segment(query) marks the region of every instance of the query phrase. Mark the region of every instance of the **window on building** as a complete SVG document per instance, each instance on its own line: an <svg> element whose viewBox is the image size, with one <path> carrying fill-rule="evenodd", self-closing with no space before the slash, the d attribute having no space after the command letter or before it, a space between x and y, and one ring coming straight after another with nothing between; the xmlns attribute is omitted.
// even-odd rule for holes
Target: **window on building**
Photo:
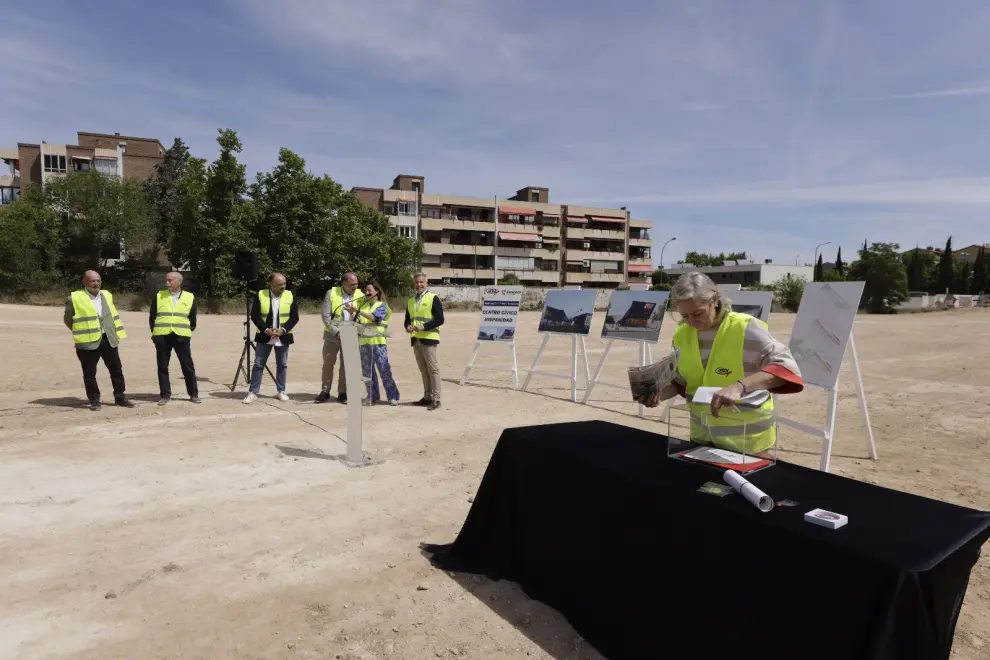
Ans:
<svg viewBox="0 0 990 660"><path fill-rule="evenodd" d="M505 270L517 270L530 271L534 270L535 258L517 257L508 257L498 256L497 259L498 268Z"/></svg>
<svg viewBox="0 0 990 660"><path fill-rule="evenodd" d="M67 171L66 162L66 156L62 155L46 154L45 153L43 163L45 172L51 172L64 173Z"/></svg>
<svg viewBox="0 0 990 660"><path fill-rule="evenodd" d="M521 222L523 217L518 214L508 214L506 217L508 222Z"/></svg>
<svg viewBox="0 0 990 660"><path fill-rule="evenodd" d="M383 206L383 213L386 215L396 215L396 203L385 203Z"/></svg>
<svg viewBox="0 0 990 660"><path fill-rule="evenodd" d="M441 219L441 209L421 209L421 216L424 218L428 218Z"/></svg>
<svg viewBox="0 0 990 660"><path fill-rule="evenodd" d="M398 205L398 216L416 216L416 202L408 201L399 201L397 207Z"/></svg>
<svg viewBox="0 0 990 660"><path fill-rule="evenodd" d="M539 202L539 192L537 191L530 191L531 202Z"/></svg>
<svg viewBox="0 0 990 660"><path fill-rule="evenodd" d="M412 240L416 240L416 227L412 226L396 226L395 229L399 235Z"/></svg>
<svg viewBox="0 0 990 660"><path fill-rule="evenodd" d="M89 171L90 167L90 161L86 159L73 158L72 160L73 170L77 172L84 172Z"/></svg>
<svg viewBox="0 0 990 660"><path fill-rule="evenodd" d="M0 205L4 204L8 204L20 199L20 189L11 187L0 187Z"/></svg>
<svg viewBox="0 0 990 660"><path fill-rule="evenodd" d="M118 165L116 160L99 158L95 160L94 166L97 172L106 176L118 176Z"/></svg>
<svg viewBox="0 0 990 660"><path fill-rule="evenodd" d="M413 191L419 193L421 190L421 182L417 181L412 181L411 186Z"/></svg>

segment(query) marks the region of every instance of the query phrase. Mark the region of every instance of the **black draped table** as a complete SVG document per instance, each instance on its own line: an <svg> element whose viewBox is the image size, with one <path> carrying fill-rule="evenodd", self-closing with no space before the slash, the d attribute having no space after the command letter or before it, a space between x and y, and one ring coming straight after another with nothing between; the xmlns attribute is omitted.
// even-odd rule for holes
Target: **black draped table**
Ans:
<svg viewBox="0 0 990 660"><path fill-rule="evenodd" d="M990 532L989 514L781 462L747 478L778 502L787 498L799 504L763 513L736 493L720 498L697 490L705 481L721 482L721 471L668 458L665 436L606 422L591 421L505 429L501 436L460 534L451 546L431 546L433 564L444 570L475 573L518 582L528 595L559 610L588 642L610 659L751 657L763 660L920 660L949 658L955 626L971 571ZM819 507L849 516L847 526L833 531L803 521L804 512Z"/></svg>

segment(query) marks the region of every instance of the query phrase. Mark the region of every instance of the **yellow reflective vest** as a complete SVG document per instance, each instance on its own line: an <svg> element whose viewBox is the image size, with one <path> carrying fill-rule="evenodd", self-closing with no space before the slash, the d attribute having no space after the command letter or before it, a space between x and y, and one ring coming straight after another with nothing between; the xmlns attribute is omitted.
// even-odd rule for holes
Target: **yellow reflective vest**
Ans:
<svg viewBox="0 0 990 660"><path fill-rule="evenodd" d="M294 299L293 295L289 290L284 290L280 296L279 307L279 315L277 327L281 328L289 321L291 306ZM271 291L267 288L258 292L259 304L259 309L262 319L266 319L271 310ZM285 334L292 334L292 330L288 329ZM273 319L272 327L275 327L275 319ZM263 329L258 328L260 332Z"/></svg>
<svg viewBox="0 0 990 660"><path fill-rule="evenodd" d="M367 306L362 308L358 311L372 314L382 306L386 306L386 313L385 317L381 323L374 320L369 320L361 314L358 321L361 325L366 326L359 335L359 345L386 345L386 340L387 326L391 315L391 311L383 301L377 301Z"/></svg>
<svg viewBox="0 0 990 660"><path fill-rule="evenodd" d="M331 319L343 319L344 296L340 286L331 288L327 295L329 297L331 308ZM353 294L352 304L356 307L360 307L361 303L366 299L364 293L356 289Z"/></svg>
<svg viewBox="0 0 990 660"><path fill-rule="evenodd" d="M686 394L691 398L699 387L726 387L745 377L743 356L746 328L754 317L746 314L729 312L720 325L706 364L702 364L697 330L683 323L674 331L673 346L679 351L678 372L686 384ZM749 454L766 450L776 443L776 421L773 416L773 396L769 396L759 408L737 404L738 412L729 408L720 408L719 417L712 416L710 404L695 404L689 399L687 405L690 415L690 441ZM765 322L755 319L765 327Z"/></svg>
<svg viewBox="0 0 990 660"><path fill-rule="evenodd" d="M191 337L192 333L190 321L190 315L194 300L194 295L186 291L181 291L179 296L173 307L171 293L167 288L157 294L156 307L156 313L151 336L163 336L171 333L185 337Z"/></svg>
<svg viewBox="0 0 990 660"><path fill-rule="evenodd" d="M429 291L424 293L418 303L415 296L409 298L407 305L407 310L409 314L411 325L417 325L424 324L433 320L433 316L432 307L435 294ZM421 331L415 331L410 334L414 338L438 341L440 340L440 332L438 327L431 330Z"/></svg>
<svg viewBox="0 0 990 660"><path fill-rule="evenodd" d="M73 305L72 330L73 337L75 344L83 344L101 341L103 333L100 318L94 303L88 291L84 290L72 291L71 298ZM115 330L118 338L123 339L127 337L118 312L114 305L112 295L104 289L101 293L113 321Z"/></svg>

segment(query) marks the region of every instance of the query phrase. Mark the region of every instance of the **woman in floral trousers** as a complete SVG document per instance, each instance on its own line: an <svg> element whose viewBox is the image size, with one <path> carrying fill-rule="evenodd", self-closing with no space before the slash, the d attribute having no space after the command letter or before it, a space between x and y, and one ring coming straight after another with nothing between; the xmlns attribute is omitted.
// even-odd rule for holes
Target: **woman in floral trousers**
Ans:
<svg viewBox="0 0 990 660"><path fill-rule="evenodd" d="M391 372L387 351L387 324L392 312L383 300L384 292L376 279L365 287L365 298L357 312L358 322L366 327L361 329L359 340L363 377L372 379L366 384L367 392L366 406L380 400L378 377L380 372L383 387L390 405L398 405L400 395Z"/></svg>

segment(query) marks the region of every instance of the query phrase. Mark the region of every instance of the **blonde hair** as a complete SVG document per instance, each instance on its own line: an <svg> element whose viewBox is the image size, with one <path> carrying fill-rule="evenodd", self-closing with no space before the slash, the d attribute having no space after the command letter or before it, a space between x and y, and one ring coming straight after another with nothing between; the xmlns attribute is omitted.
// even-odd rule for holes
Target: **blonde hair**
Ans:
<svg viewBox="0 0 990 660"><path fill-rule="evenodd" d="M731 310L731 300L717 288L713 281L706 275L697 271L693 271L680 276L671 289L671 307L672 311L679 302L686 300L695 300L703 304L715 303L716 319L720 323ZM678 321L683 323L683 319Z"/></svg>

